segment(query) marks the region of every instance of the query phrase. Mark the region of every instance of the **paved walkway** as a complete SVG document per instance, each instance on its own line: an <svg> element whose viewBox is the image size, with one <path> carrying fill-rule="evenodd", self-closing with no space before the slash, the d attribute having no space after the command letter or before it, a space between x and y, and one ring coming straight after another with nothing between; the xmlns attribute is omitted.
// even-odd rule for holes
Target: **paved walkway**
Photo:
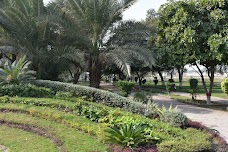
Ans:
<svg viewBox="0 0 228 152"><path fill-rule="evenodd" d="M215 129L219 131L221 135L227 142L228 144L228 112L226 112L215 110L204 108L198 107L193 105L189 105L182 103L181 103L158 94L154 95L153 96L153 100L154 102L159 104L159 106L165 105L163 106L169 107L171 103L173 107L178 106L178 109L186 115L191 120L199 122L208 127L212 129Z"/></svg>

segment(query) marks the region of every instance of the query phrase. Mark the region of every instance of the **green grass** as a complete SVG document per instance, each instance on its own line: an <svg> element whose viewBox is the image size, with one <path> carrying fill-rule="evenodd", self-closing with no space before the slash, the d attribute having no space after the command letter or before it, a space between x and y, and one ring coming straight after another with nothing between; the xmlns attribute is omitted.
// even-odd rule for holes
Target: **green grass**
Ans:
<svg viewBox="0 0 228 152"><path fill-rule="evenodd" d="M165 96L175 100L177 100L184 103L193 104L199 107L208 108L216 110L220 110L225 111L227 112L226 107L228 106L224 105L208 105L207 106L206 101L200 100L193 101L191 98L183 96L181 96L173 94L167 95L168 94L163 94L163 96Z"/></svg>
<svg viewBox="0 0 228 152"><path fill-rule="evenodd" d="M8 148L10 152L57 152L58 150L49 140L43 137L37 135L33 133L28 132L18 129L8 127L4 126L0 126L0 144L1 144Z"/></svg>
<svg viewBox="0 0 228 152"><path fill-rule="evenodd" d="M77 151L81 152L98 151L104 151L108 148L103 144L101 144L97 137L90 136L96 134L96 135L100 134L103 138L103 131L104 127L102 124L98 124L80 116L78 116L72 113L71 109L74 109L74 102L67 101L63 100L46 98L25 98L11 97L13 98L5 97L0 97L0 110L5 110L14 111L14 113L4 113L0 112L0 120L6 120L12 122L34 126L45 129L53 135L62 140L64 144L64 148L68 151ZM4 101L9 99L14 103L4 103ZM9 144L12 139L8 139ZM10 147L7 145L3 143L6 147ZM66 106L68 111L65 111ZM37 104L41 102L43 104ZM82 133L87 132L88 134Z"/></svg>
<svg viewBox="0 0 228 152"><path fill-rule="evenodd" d="M85 152L89 151L96 150L104 151L106 148L106 146L102 144L96 139L88 134L83 133L75 129L65 125L61 124L48 120L43 119L36 117L31 116L27 114L9 113L0 113L0 120L5 120L16 123L22 124L26 124L32 126L36 126L45 130L46 130L53 135L61 140L64 144L65 145L63 145L67 152L68 151L76 151ZM8 144L2 144L8 147L9 147ZM4 108L6 109L7 106L5 104ZM37 142L37 143L41 144L38 142Z"/></svg>
<svg viewBox="0 0 228 152"><path fill-rule="evenodd" d="M215 80L213 89L212 94L212 96L219 97L223 98L228 99L227 95L222 92L221 87L221 80L217 81L216 82ZM177 81L175 81L175 83L177 87L177 92L184 92L188 93L190 89L189 81L187 80L188 81L183 81L183 86L180 90L179 86L179 82ZM165 89L162 85L160 81L156 87L153 82L148 82L144 85L147 86L149 86L155 89L160 89L165 90ZM196 92L198 94L206 95L205 91L204 90L203 85L199 79L198 88ZM209 81L206 82L207 87L209 87ZM167 83L167 82L168 81L164 82Z"/></svg>

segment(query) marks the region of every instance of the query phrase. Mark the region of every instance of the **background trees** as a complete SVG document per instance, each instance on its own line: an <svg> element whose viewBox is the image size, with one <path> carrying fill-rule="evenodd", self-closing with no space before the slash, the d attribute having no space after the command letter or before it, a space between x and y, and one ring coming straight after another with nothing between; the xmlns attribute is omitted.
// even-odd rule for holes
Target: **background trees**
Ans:
<svg viewBox="0 0 228 152"><path fill-rule="evenodd" d="M172 55L177 56L178 57L170 60L175 60L176 63L182 63L176 59L182 59L183 65L186 63L190 63L196 66L201 77L207 97L208 103L210 102L210 96L211 96L214 79L215 70L216 66L227 60L227 44L225 40L226 39L227 23L228 16L227 11L228 4L226 1L222 1L217 0L213 1L210 0L206 1L202 0L198 1L180 1L168 3L160 8L159 15L160 13L159 22L159 35L157 39L159 45L168 49ZM203 75L203 72L199 65L203 65L207 69L207 73L210 80L210 85L208 89Z"/></svg>

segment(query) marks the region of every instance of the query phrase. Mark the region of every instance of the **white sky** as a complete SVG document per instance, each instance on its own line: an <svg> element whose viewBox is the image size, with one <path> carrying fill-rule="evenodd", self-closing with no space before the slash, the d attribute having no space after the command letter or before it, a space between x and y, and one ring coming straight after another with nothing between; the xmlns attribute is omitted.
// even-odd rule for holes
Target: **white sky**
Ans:
<svg viewBox="0 0 228 152"><path fill-rule="evenodd" d="M161 5L167 2L167 0L140 0L131 7L123 13L123 18L124 20L131 19L139 20L139 21L143 19L145 19L147 10L152 9L150 8L154 8L157 11L160 6ZM44 0L45 5L46 4L50 1L52 0Z"/></svg>

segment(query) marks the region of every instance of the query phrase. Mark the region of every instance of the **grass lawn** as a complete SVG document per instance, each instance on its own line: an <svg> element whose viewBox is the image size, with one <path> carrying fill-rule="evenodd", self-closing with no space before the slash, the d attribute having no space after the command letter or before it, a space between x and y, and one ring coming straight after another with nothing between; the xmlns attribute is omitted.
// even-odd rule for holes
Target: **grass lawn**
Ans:
<svg viewBox="0 0 228 152"><path fill-rule="evenodd" d="M219 97L223 98L228 99L227 95L222 92L221 87L221 82L219 81L215 81L214 84L212 95L212 96ZM183 81L183 87L181 88L179 88L179 82L177 81L175 81L175 83L177 87L177 91L180 92L186 92L188 93L190 89L189 81ZM147 86L151 86L156 89L161 89L165 90L165 89L162 85L160 81L156 87L153 82L148 82L144 85ZM199 80L197 92L195 93L199 94L206 95L205 90L204 92L203 84ZM207 80L207 87L209 87L209 83ZM166 81L165 83L167 83Z"/></svg>
<svg viewBox="0 0 228 152"><path fill-rule="evenodd" d="M183 96L181 96L173 94L167 95L168 94L163 94L163 96L165 96L175 100L177 100L184 103L197 105L197 106L205 108L208 108L216 110L220 110L228 112L227 111L226 109L227 105L208 105L207 106L206 101L198 100L194 101L193 102L191 98Z"/></svg>
<svg viewBox="0 0 228 152"><path fill-rule="evenodd" d="M72 152L76 151L80 152L103 151L107 149L106 145L102 144L97 138L91 135L100 130L99 124L91 121L83 117L74 115L69 109L73 108L73 102L69 102L62 100L53 99L45 98L19 98L15 97L10 99L20 99L18 103L8 103L0 102L0 121L3 121L18 124L38 127L52 136L60 140L63 144L62 148L66 151ZM0 145L3 145L9 148L9 150L13 152L16 151L20 152L27 151L31 152L46 151L54 152L55 151L59 151L56 146L51 140L40 136L35 133L11 127L5 126L0 126ZM25 138L32 142L29 142L28 149L25 148L26 144L22 146L19 145L24 143ZM68 111L64 111L63 108L58 109L54 104L55 102L59 107L64 106L68 108ZM6 131L8 127L10 133L4 132L4 128ZM13 137L14 131L22 134L15 134ZM44 104L36 104L40 102ZM37 145L41 148L36 148ZM3 100L4 97L0 99ZM22 147L21 149L17 147Z"/></svg>
<svg viewBox="0 0 228 152"><path fill-rule="evenodd" d="M43 151L50 152L57 152L58 150L56 146L54 145L47 139L32 133L24 131L20 129L12 128L5 126L0 126L0 144L4 145L6 147L12 152L45 152Z"/></svg>

